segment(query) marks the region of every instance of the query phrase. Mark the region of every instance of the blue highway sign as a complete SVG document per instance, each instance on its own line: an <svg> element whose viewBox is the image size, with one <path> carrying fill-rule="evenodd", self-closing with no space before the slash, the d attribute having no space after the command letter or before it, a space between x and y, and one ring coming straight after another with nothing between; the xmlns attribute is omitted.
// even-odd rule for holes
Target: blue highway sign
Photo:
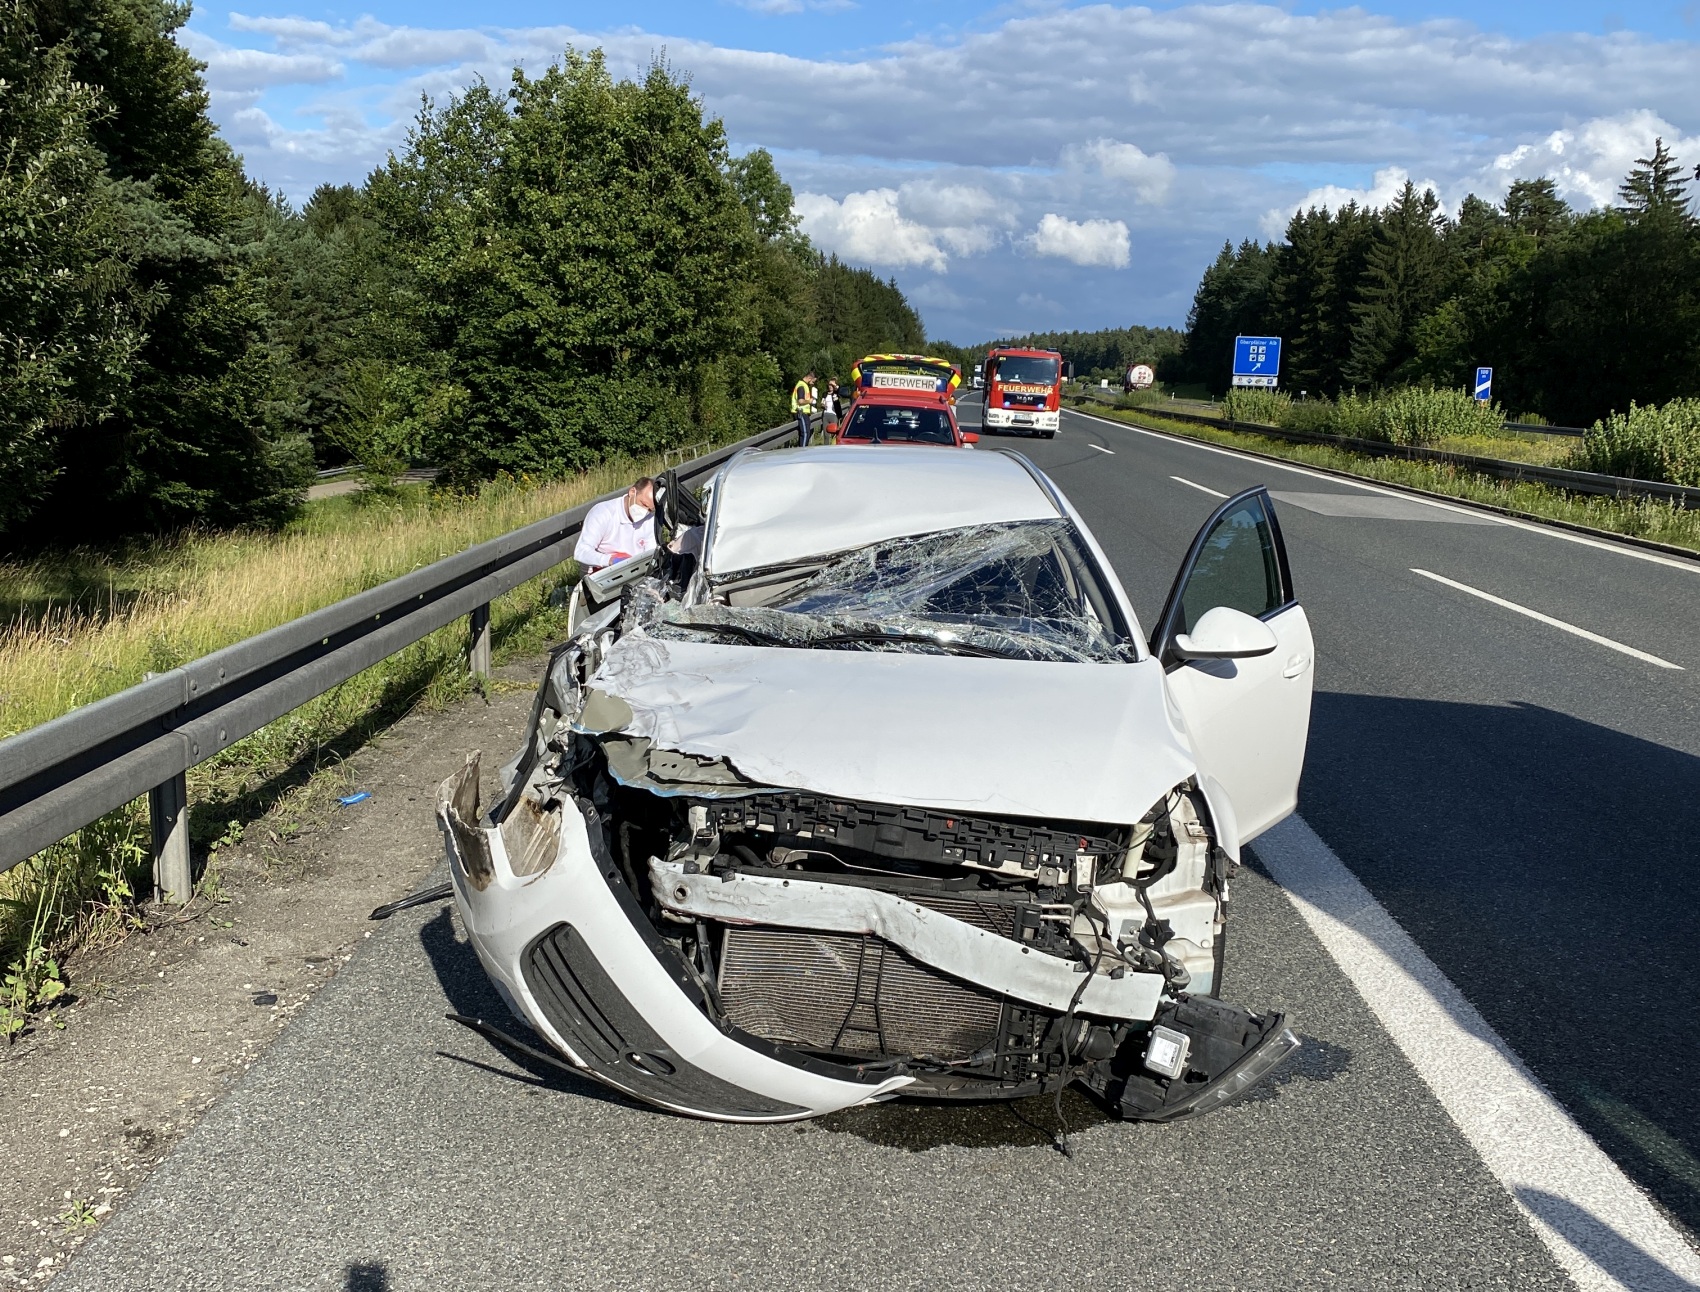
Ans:
<svg viewBox="0 0 1700 1292"><path fill-rule="evenodd" d="M1280 365L1281 337L1240 336L1236 337L1232 377L1232 384L1236 386L1255 386L1273 387L1277 385Z"/></svg>
<svg viewBox="0 0 1700 1292"><path fill-rule="evenodd" d="M1475 374L1474 397L1477 401L1490 402L1492 397L1491 391L1493 371L1492 367L1478 367Z"/></svg>

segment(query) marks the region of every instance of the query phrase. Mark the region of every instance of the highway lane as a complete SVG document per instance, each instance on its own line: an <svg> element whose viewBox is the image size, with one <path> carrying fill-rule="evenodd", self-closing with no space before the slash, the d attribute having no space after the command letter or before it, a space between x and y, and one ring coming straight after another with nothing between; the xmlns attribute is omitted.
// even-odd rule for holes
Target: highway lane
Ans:
<svg viewBox="0 0 1700 1292"><path fill-rule="evenodd" d="M1188 1125L1158 1128L1109 1123L1071 1097L1073 1162L1049 1148L1050 1105L949 1109L899 1103L798 1127L747 1128L690 1122L635 1108L574 1080L528 1069L441 1019L446 1008L501 1017L501 1010L447 911L409 912L384 926L57 1281L66 1288L564 1286L693 1288L711 1286L1121 1287L1141 1277L1190 1288L1563 1288L1566 1279L1353 985L1278 888L1253 868L1238 883L1227 995L1254 1008L1288 1008L1308 1043L1280 1080L1252 1101ZM1406 924L1479 1006L1488 994L1446 942L1448 900L1477 931L1516 883L1466 869L1445 851L1466 823L1506 816L1507 831L1545 810L1511 744L1476 712L1508 712L1489 667L1523 648L1490 632L1462 655L1435 646L1443 587L1411 575L1411 592L1378 596L1382 540L1327 528L1341 519L1282 505L1300 588L1318 630L1321 691L1303 807L1330 842ZM1061 440L1024 445L1084 508L1148 618L1212 499L1268 472L1069 416ZM1565 668L1585 642L1557 633L1539 668ZM1467 637L1491 606L1461 597L1450 631ZM1486 960L1505 968L1519 928L1492 929ZM1428 568L1477 583L1493 571L1446 565L1427 547ZM1378 640L1418 632L1418 650L1393 649L1383 670ZM1489 833L1492 847L1523 865L1519 841ZM1610 661L1594 671L1651 667L1593 646ZM1480 531L1448 522L1400 522L1400 529ZM1478 784L1484 766L1511 761L1509 777ZM410 846L437 848L423 816ZM1526 976L1552 998L1543 959ZM1330 492L1330 484L1297 479L1291 492ZM1414 840L1376 817L1414 822ZM1687 687L1694 672L1656 671ZM1512 615L1517 634L1540 626Z"/></svg>
<svg viewBox="0 0 1700 1292"><path fill-rule="evenodd" d="M1619 1164L1693 1231L1700 1220L1700 843L1700 563L1645 558L1622 545L1580 543L1245 458L1068 412L1057 441L982 440L982 449L1013 443L1058 479L1100 536L1149 623L1190 537L1221 495L1263 482L1274 491L1299 591L1317 635L1317 701L1300 809L1312 826ZM1663 668L1412 571L1424 570L1679 666Z"/></svg>

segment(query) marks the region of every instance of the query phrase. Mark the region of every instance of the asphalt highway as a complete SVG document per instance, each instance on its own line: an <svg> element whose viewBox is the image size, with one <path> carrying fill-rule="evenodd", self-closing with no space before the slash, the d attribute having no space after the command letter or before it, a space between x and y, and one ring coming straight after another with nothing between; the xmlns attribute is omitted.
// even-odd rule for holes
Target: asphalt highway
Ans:
<svg viewBox="0 0 1700 1292"><path fill-rule="evenodd" d="M798 1126L742 1127L683 1121L629 1105L589 1084L527 1068L442 1019L444 1011L503 1015L447 909L405 912L377 933L55 1283L62 1288L711 1288L1562 1288L1575 1286L1436 1089L1417 1051L1315 916L1269 876L1296 874L1274 847L1238 881L1224 995L1252 1007L1290 1010L1306 1047L1256 1098L1193 1123L1157 1128L1107 1122L1079 1098L1065 1101L1073 1159L1053 1149L1050 1101L978 1109L891 1104ZM1700 776L1700 565L1654 561L1418 504L1069 413L1056 441L982 440L1027 451L1083 510L1148 621L1216 496L1264 482L1275 492L1298 587L1317 635L1317 701L1300 809L1319 849L1337 854L1415 945L1495 1031L1626 1174L1689 1231L1700 1222L1700 963L1694 951ZM1620 1287L1693 1287L1622 1233L1612 1269Z"/></svg>

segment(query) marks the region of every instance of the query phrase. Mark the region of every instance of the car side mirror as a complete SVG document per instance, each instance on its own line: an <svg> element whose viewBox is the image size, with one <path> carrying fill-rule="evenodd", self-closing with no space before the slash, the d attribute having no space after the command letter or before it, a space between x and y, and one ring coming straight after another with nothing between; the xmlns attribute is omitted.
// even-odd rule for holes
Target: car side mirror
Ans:
<svg viewBox="0 0 1700 1292"><path fill-rule="evenodd" d="M1272 629L1260 620L1242 611L1219 605L1207 611L1196 623L1191 633L1177 634L1172 641L1175 655L1184 660L1249 658L1269 654L1277 648L1278 641Z"/></svg>
<svg viewBox="0 0 1700 1292"><path fill-rule="evenodd" d="M979 433L970 431L962 433L962 437L965 444L974 445L978 443L980 439Z"/></svg>

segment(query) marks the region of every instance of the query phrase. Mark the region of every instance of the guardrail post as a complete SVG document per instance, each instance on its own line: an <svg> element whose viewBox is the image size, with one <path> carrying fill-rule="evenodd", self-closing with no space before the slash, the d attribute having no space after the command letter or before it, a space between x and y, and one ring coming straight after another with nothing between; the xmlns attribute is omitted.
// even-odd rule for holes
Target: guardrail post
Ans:
<svg viewBox="0 0 1700 1292"><path fill-rule="evenodd" d="M191 856L189 843L186 774L181 773L149 791L149 797L156 900L180 905L188 902L193 894Z"/></svg>
<svg viewBox="0 0 1700 1292"><path fill-rule="evenodd" d="M484 603L474 608L469 617L470 627L469 666L472 675L478 677L488 677L491 671L491 636L489 603Z"/></svg>

